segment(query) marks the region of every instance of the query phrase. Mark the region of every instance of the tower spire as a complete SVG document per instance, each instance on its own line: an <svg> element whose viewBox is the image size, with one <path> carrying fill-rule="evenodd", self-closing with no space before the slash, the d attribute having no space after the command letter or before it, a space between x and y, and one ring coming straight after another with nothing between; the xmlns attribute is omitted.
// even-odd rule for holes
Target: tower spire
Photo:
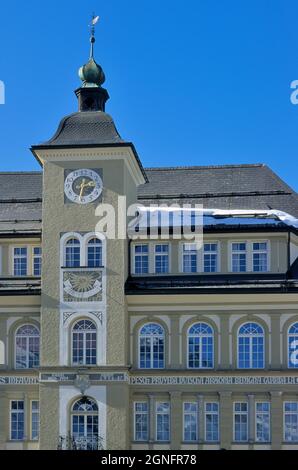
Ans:
<svg viewBox="0 0 298 470"><path fill-rule="evenodd" d="M91 45L90 50L90 56L88 62L79 69L79 76L83 84L75 92L78 98L80 111L105 111L105 104L109 97L107 90L101 86L105 81L105 75L100 65L95 62L94 55L95 31L95 26L99 19L100 18L93 13L90 25L90 41Z"/></svg>
<svg viewBox="0 0 298 470"><path fill-rule="evenodd" d="M99 16L96 16L94 12L91 19L90 30L90 41L91 45L90 50L90 59L94 58L94 52L95 34L95 26L99 20Z"/></svg>

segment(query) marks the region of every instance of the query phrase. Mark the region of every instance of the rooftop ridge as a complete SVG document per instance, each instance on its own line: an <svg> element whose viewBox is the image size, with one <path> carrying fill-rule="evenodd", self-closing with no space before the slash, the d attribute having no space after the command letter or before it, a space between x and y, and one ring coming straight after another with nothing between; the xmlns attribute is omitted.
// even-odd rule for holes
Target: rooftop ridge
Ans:
<svg viewBox="0 0 298 470"><path fill-rule="evenodd" d="M204 169L212 169L233 168L243 168L260 167L264 167L267 165L263 163L255 163L253 164L237 164L215 165L204 165L184 166L162 167L144 167L145 171L159 171L178 170L183 170Z"/></svg>

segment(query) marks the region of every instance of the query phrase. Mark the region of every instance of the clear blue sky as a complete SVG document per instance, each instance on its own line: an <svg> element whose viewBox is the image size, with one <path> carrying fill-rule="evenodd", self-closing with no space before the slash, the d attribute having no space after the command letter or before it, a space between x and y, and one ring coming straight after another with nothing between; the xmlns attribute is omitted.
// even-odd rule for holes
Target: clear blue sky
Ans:
<svg viewBox="0 0 298 470"><path fill-rule="evenodd" d="M171 0L48 1L32 0L25 2L11 0L1 4L0 29L0 79L6 84L6 104L0 106L0 171L40 169L27 148L52 136L61 118L77 109L77 102L73 90L80 85L76 70L88 59L89 47L88 26L90 14L94 11L102 18L97 28L96 59L102 66L107 78L105 85L111 97L106 110L112 115L123 138L133 141L145 166L198 165L265 162L297 190L298 107L290 103L290 82L298 78L298 2L293 0L186 0L182 2Z"/></svg>

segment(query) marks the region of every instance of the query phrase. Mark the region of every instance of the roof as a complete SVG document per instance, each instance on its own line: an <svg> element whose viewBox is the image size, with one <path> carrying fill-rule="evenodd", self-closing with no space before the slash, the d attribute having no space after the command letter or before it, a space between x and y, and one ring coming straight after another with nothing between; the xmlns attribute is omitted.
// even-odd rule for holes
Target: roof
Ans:
<svg viewBox="0 0 298 470"><path fill-rule="evenodd" d="M33 147L52 147L61 146L86 145L117 144L124 143L124 140L120 137L113 120L110 115L101 111L85 111L71 114L62 119L55 134L50 140Z"/></svg>
<svg viewBox="0 0 298 470"><path fill-rule="evenodd" d="M204 208L221 209L244 209L263 210L274 209L286 212L298 218L298 194L284 182L267 166L263 164L255 164L253 165L236 165L154 168L145 169L149 182L139 187L138 192L138 200L145 205L162 203L171 204L175 202L184 203L202 204ZM42 172L5 172L0 174L0 232L14 230L35 231L41 228ZM228 220L222 221L226 225Z"/></svg>
<svg viewBox="0 0 298 470"><path fill-rule="evenodd" d="M282 180L265 164L244 164L242 165L200 166L149 168L145 169L149 182L139 187L138 194L139 199L143 204L180 203L193 203L202 204L204 208L231 209L250 209L259 210L278 209L298 217L298 194Z"/></svg>

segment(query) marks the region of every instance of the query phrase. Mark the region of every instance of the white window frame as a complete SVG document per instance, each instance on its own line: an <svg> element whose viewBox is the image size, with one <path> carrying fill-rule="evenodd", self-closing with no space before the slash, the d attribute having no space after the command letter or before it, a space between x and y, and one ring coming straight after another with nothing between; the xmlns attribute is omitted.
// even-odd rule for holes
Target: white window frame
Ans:
<svg viewBox="0 0 298 470"><path fill-rule="evenodd" d="M182 428L183 434L183 442L192 443L194 443L198 441L199 433L198 406L198 402L193 400L191 401L183 401L182 405L183 423L183 430ZM194 440L189 440L185 439L185 414L190 414L189 412L185 413L185 404L188 404L195 405L196 409L195 414L196 412L196 439Z"/></svg>
<svg viewBox="0 0 298 470"><path fill-rule="evenodd" d="M257 400L255 403L255 442L258 443L264 443L264 444L272 442L271 441L271 404L269 401L265 400ZM269 412L268 410L269 416L269 437L268 441L261 441L257 440L257 414L259 413L261 413L257 411L257 404L261 404L263 403L268 403L269 405ZM266 414L266 412L261 412L262 414Z"/></svg>
<svg viewBox="0 0 298 470"><path fill-rule="evenodd" d="M153 254L154 252L153 260L153 264L154 274L158 276L160 276L167 275L171 273L171 243L169 242L165 242L161 241L157 243L154 243L153 246ZM156 253L156 246L160 246L158 245L167 245L168 247L168 253L167 251L168 259L168 271L166 272L156 272L156 257L161 255L162 257L163 253Z"/></svg>
<svg viewBox="0 0 298 470"><path fill-rule="evenodd" d="M285 421L286 414L285 407L287 403L296 403L297 405L297 416L298 414L298 401L292 400L287 400L283 402L283 441L286 443L292 443L297 444L298 442L298 432L297 435L297 440L293 441L286 440L286 430ZM288 411L287 413L289 413Z"/></svg>
<svg viewBox="0 0 298 470"><path fill-rule="evenodd" d="M74 321L71 328L71 363L72 367L93 367L97 365L98 359L98 351L97 353L98 347L98 331L97 326L94 320L90 318L84 317L83 317ZM96 355L94 364L87 364L86 361L86 335L88 332L95 333L96 339L96 346L95 351ZM83 352L83 363L81 364L76 364L73 359L74 358L73 341L74 333L82 334L83 338L83 346L82 344ZM91 322L94 326L94 329L87 331L89 330L74 330L75 326L81 321L87 321Z"/></svg>
<svg viewBox="0 0 298 470"><path fill-rule="evenodd" d="M271 268L270 264L271 254L270 240L266 239L259 239L257 240L251 240L251 271L259 274L266 273L270 272ZM254 250L253 248L253 244L255 243L266 243L267 247L266 252L267 256L267 270L265 271L254 271L253 258L254 253L264 253L265 251L263 250Z"/></svg>
<svg viewBox="0 0 298 470"><path fill-rule="evenodd" d="M297 370L298 366L296 367L291 366L290 362L289 345L289 337L290 335L293 336L295 335L296 337L296 334L290 334L290 329L296 324L298 324L298 321L294 321L294 322L290 324L287 330L287 341L286 339L287 345L286 344L287 352L287 367L290 369ZM294 340L298 342L298 332L297 334L297 340ZM298 345L296 349L297 351L298 347ZM293 351L294 353L294 350ZM298 357L298 354L297 355Z"/></svg>
<svg viewBox="0 0 298 470"><path fill-rule="evenodd" d="M204 240L203 242L201 252L202 250L202 257L201 264L202 268L201 271L205 274L210 275L220 273L221 269L221 265L220 258L221 257L220 252L221 254L220 248L221 250L220 242L217 240ZM216 255L217 253L217 268L215 272L211 272L205 271L204 259L205 249L205 244L216 244L217 246ZM214 253L212 252L211 252L209 253Z"/></svg>
<svg viewBox="0 0 298 470"><path fill-rule="evenodd" d="M209 400L204 402L204 438L206 443L215 443L220 442L220 404L218 401L214 400ZM216 415L218 416L218 440L207 440L207 423L206 416L207 414ZM207 411L207 404L216 404L218 408L218 410L217 412L211 411L213 412Z"/></svg>
<svg viewBox="0 0 298 470"><path fill-rule="evenodd" d="M237 352L236 350L237 358L237 369L246 371L251 370L264 370L266 367L266 333L265 329L262 324L259 323L259 321L251 320L252 321L247 320L240 324L237 331ZM239 332L242 327L249 323L253 323L259 326L263 331L263 364L264 364L262 368L260 367L256 368L254 367L244 368L240 368L239 365L239 339L240 337ZM256 336L251 335L253 336L246 335L249 339L249 343L250 351L249 350L250 365L252 362L252 338Z"/></svg>
<svg viewBox="0 0 298 470"><path fill-rule="evenodd" d="M248 247L249 243L248 240L231 240L229 243L229 271L234 274L244 274L248 272L250 267L249 264L249 260ZM245 253L246 257L246 270L242 272L240 271L233 271L233 253ZM240 244L245 243L246 247L245 251L233 250L233 244L236 244L234 243Z"/></svg>
<svg viewBox="0 0 298 470"><path fill-rule="evenodd" d="M25 400L16 398L17 399L10 399L9 404L10 402L9 409L9 440L13 442L22 442L25 440L26 430L26 417ZM24 430L23 439L18 439L12 438L12 413L16 413L19 414L23 413L24 417ZM23 402L23 410L12 410L12 402Z"/></svg>
<svg viewBox="0 0 298 470"><path fill-rule="evenodd" d="M150 434L150 413L149 402L145 400L139 400L133 402L134 411L133 415L134 427L133 426L134 432L134 442L148 442ZM147 428L148 426L147 433L147 440L137 440L136 437L136 413L137 415L136 409L136 405L139 404L146 404L147 406ZM145 414L143 411L142 414Z"/></svg>
<svg viewBox="0 0 298 470"><path fill-rule="evenodd" d="M247 401L241 400L239 401L237 401L233 402L233 442L241 444L242 443L247 443L249 440L249 404ZM236 440L236 429L235 424L236 426L235 417L235 416L239 414L242 415L246 414L247 417L246 428L247 439L245 440ZM247 406L247 411L245 412L240 412L235 410L236 404L240 404L245 403Z"/></svg>
<svg viewBox="0 0 298 470"><path fill-rule="evenodd" d="M200 249L196 249L196 271L194 272L188 272L184 271L184 254L185 254L184 250L184 246L187 245L197 245L196 243L191 241L187 242L188 241L184 241L179 243L179 272L188 275L193 275L199 272L200 266L199 268L200 262L199 264L200 254Z"/></svg>
<svg viewBox="0 0 298 470"><path fill-rule="evenodd" d="M150 272L150 244L147 242L145 240L143 244L141 241L137 243L131 245L131 270L132 274L136 275L137 276L148 276ZM148 258L148 273L136 273L135 266L135 260L136 256L140 256L144 256L146 255ZM148 251L147 254L138 254L136 255L135 250L136 247L138 246L142 246L145 245L148 247Z"/></svg>
<svg viewBox="0 0 298 470"><path fill-rule="evenodd" d="M241 275L247 273L255 273L259 274L271 272L271 245L269 239L245 239L241 240L237 239L232 239L234 240L229 240L228 245L228 256L229 260L228 264L229 272L235 274ZM258 251L253 251L253 243L267 243L267 271L253 271L253 253ZM241 272L237 271L233 271L232 254L233 254L232 245L235 243L246 243L246 248L245 252L246 256L246 271Z"/></svg>
<svg viewBox="0 0 298 470"><path fill-rule="evenodd" d="M141 326L138 330L138 368L141 370L164 370L166 367L166 332L164 326L162 325L157 321L150 321L152 322L147 322L142 325ZM147 325L151 325L150 324L158 325L163 331L163 363L164 363L163 367L157 368L152 367L153 361L153 342L151 339L150 348L150 368L141 368L141 361L140 348L141 344L140 340L142 335L140 333L143 328ZM152 340L153 336L151 336Z"/></svg>
<svg viewBox="0 0 298 470"><path fill-rule="evenodd" d="M170 442L171 440L171 406L170 402L166 400L164 401L160 401L162 400L155 402L155 441L158 442ZM158 423L157 416L158 414L163 415L168 415L169 417L169 440L163 440L157 439L158 433ZM168 404L168 413L163 413L157 412L158 405L160 405L161 404Z"/></svg>
<svg viewBox="0 0 298 470"><path fill-rule="evenodd" d="M37 442L39 441L40 433L40 401L37 399L34 399L30 400L30 439ZM34 438L33 435L33 416L34 414L38 414L38 438ZM37 402L38 404L38 412L35 410L33 410L33 402Z"/></svg>
<svg viewBox="0 0 298 470"><path fill-rule="evenodd" d="M18 371L23 371L27 370L28 371L33 370L37 367L40 367L41 351L41 329L40 325L37 325L33 323L26 323L19 324L14 333L14 368ZM18 330L24 326L31 326L35 328L39 331L39 366L37 366L33 368L29 368L28 365L28 358L29 360L28 350L26 353L26 363L27 367L23 368L17 368L17 349L16 340L18 335L17 334ZM27 341L27 346L29 346L29 341ZM28 339L28 336L25 337Z"/></svg>
<svg viewBox="0 0 298 470"><path fill-rule="evenodd" d="M196 371L203 370L211 370L215 369L215 332L213 327L211 324L204 320L200 320L196 321L190 325L187 331L187 342L186 340L187 346L187 369ZM199 368L189 366L189 332L191 328L195 325L200 323L208 325L211 328L212 332L212 346L213 344L212 353L212 360L213 364L212 367L197 367ZM201 353L202 345L202 341L200 341L200 351ZM200 358L202 358L202 354L200 354ZM199 337L202 339L203 335ZM202 361L202 359L199 360Z"/></svg>
<svg viewBox="0 0 298 470"><path fill-rule="evenodd" d="M31 267L30 258L30 244L29 246L26 244L18 244L16 245L12 245L11 248L11 272L12 276L17 277L24 277L29 276L32 274L32 270L30 273L30 265ZM15 274L14 267L15 254L14 252L16 248L26 248L27 252L26 256L27 264L27 270L26 275L21 275Z"/></svg>
<svg viewBox="0 0 298 470"><path fill-rule="evenodd" d="M34 262L35 258L40 258L41 271L42 269L42 248L41 244L37 245L32 245L31 262L31 271L33 276L37 276L37 277L41 276L41 272L39 275L34 274ZM38 256L34 254L34 249L36 248L40 248L41 249L41 253Z"/></svg>

